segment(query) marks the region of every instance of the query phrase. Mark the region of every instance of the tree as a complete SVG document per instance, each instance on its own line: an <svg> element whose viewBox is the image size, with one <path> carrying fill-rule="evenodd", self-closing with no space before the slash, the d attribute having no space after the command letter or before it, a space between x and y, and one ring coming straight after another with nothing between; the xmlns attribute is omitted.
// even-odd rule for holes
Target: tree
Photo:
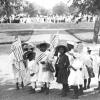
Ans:
<svg viewBox="0 0 100 100"><path fill-rule="evenodd" d="M99 5L100 7L99 3L100 5L100 0L73 0L73 4L71 4L75 6L73 7L77 7L79 9L78 13L82 12L80 13L85 14L90 14L90 13L95 15L96 13L97 15L97 10L100 9Z"/></svg>
<svg viewBox="0 0 100 100"><path fill-rule="evenodd" d="M68 6L69 12L70 14L74 15L78 12L78 8L73 5L72 4L69 8Z"/></svg>
<svg viewBox="0 0 100 100"><path fill-rule="evenodd" d="M73 5L79 9L77 13L77 14L81 13L84 14L88 14L97 15L97 18L95 22L94 29L94 34L93 39L94 43L97 43L98 39L98 35L100 27L100 0L73 0L73 4L71 5Z"/></svg>
<svg viewBox="0 0 100 100"><path fill-rule="evenodd" d="M40 15L47 16L48 14L48 10L44 9L46 8L42 8L39 10L40 14Z"/></svg>
<svg viewBox="0 0 100 100"><path fill-rule="evenodd" d="M7 15L8 18L11 14L15 13L13 11L15 10L13 9L17 10L19 10L15 8L21 8L19 7L22 6L22 0L0 0L0 15L2 16Z"/></svg>
<svg viewBox="0 0 100 100"><path fill-rule="evenodd" d="M53 14L56 15L65 15L67 11L66 3L65 5L64 3L60 2L60 3L54 6L52 12L53 10Z"/></svg>
<svg viewBox="0 0 100 100"><path fill-rule="evenodd" d="M10 16L10 15L12 11L12 6L11 8L9 0L0 0L0 5L1 9L0 14L1 14L5 15Z"/></svg>
<svg viewBox="0 0 100 100"><path fill-rule="evenodd" d="M30 3L29 2L28 6L27 6L23 8L23 12L27 13L30 17L36 16L38 12L38 11L35 6L34 4Z"/></svg>

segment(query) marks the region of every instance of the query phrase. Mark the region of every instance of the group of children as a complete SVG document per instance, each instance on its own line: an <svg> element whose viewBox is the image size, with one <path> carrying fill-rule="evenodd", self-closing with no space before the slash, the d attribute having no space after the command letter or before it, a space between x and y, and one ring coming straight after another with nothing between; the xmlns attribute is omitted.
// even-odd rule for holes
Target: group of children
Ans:
<svg viewBox="0 0 100 100"><path fill-rule="evenodd" d="M100 59L99 56L100 55L92 55L91 52L92 52L89 48L85 48L84 50L84 47L81 42L79 42L74 45L67 45L66 42L59 42L59 44L54 48L53 53L50 49L49 51L50 44L45 42L41 42L43 43L36 44L35 47L28 47L28 44L26 44L22 45L23 51L23 59L19 61L18 62L15 56L15 61L13 58L13 64L12 62L13 68L15 68L19 69L18 66L22 67L23 64L24 68L21 68L21 70L17 71L17 76L16 79L20 79L19 78L20 75L22 80L21 82L21 86L24 87L24 84L23 79L25 78L23 74L26 69L30 71L31 81L31 93L35 93L38 86L37 84L41 84L41 90L38 92L44 92L47 94L49 94L49 90L50 84L56 77L56 82L59 82L57 83L62 84L62 90L61 95L63 96L67 96L67 95L70 90L70 88L74 90L74 94L73 98L77 100L78 96L83 94L83 90L89 89L90 88L91 78L95 78L95 74L94 67L97 67L98 71L97 72L99 77L100 72L100 68L99 67L100 63L98 59L98 62L95 62L95 58ZM18 80L16 82L17 89L19 89ZM96 88L100 90L100 79L99 81L98 88ZM100 77L98 78L99 80L100 78ZM13 70L15 71L15 69Z"/></svg>

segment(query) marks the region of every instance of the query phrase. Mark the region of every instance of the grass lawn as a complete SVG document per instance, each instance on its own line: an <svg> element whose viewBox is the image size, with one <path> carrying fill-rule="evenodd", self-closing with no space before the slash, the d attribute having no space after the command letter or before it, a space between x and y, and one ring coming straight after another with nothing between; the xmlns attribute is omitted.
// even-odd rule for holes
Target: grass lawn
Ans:
<svg viewBox="0 0 100 100"><path fill-rule="evenodd" d="M10 49L11 45L10 44L6 44L4 45L0 45L0 55L10 54Z"/></svg>
<svg viewBox="0 0 100 100"><path fill-rule="evenodd" d="M30 35L37 34L46 34L57 33L59 31L60 34L67 34L71 35L76 38L83 41L92 43L93 35L93 31L94 23L86 23L85 22L77 24L73 23L68 23L54 24L52 23L48 24L44 23L45 24L0 24L0 45L1 43L0 47L0 51L5 53L9 53L9 47L13 40L14 39L14 35L18 34L20 37L22 41L26 41L32 36ZM52 30L47 30L50 29ZM42 29L44 30L41 30Z"/></svg>
<svg viewBox="0 0 100 100"><path fill-rule="evenodd" d="M87 22L82 22L78 24L72 23L56 23L58 24L52 23L44 23L32 24L34 23L28 24L12 24L14 23L10 24L0 24L0 32L11 31L30 31L28 30L33 31L35 29L68 29L66 30L71 29L93 29L94 25L94 23L90 22L91 23Z"/></svg>

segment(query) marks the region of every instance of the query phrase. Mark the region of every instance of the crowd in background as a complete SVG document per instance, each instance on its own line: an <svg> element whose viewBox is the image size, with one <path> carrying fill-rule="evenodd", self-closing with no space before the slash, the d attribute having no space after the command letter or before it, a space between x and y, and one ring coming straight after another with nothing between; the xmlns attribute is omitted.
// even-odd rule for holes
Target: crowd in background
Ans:
<svg viewBox="0 0 100 100"><path fill-rule="evenodd" d="M96 17L97 16L86 15L82 16L78 16L74 17L73 15L65 16L66 15L62 16L53 16L55 15L49 16L45 16L41 15L34 17L25 16L20 14L18 15L13 15L8 18L7 16L1 17L0 19L0 23L67 23L74 22L78 24L78 22L94 22Z"/></svg>

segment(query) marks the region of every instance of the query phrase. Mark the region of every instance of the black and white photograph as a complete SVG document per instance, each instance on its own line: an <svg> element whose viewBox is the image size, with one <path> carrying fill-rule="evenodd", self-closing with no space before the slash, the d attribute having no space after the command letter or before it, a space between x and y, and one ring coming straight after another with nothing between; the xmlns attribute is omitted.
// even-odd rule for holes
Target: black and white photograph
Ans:
<svg viewBox="0 0 100 100"><path fill-rule="evenodd" d="M0 100L100 100L100 0L0 0Z"/></svg>

